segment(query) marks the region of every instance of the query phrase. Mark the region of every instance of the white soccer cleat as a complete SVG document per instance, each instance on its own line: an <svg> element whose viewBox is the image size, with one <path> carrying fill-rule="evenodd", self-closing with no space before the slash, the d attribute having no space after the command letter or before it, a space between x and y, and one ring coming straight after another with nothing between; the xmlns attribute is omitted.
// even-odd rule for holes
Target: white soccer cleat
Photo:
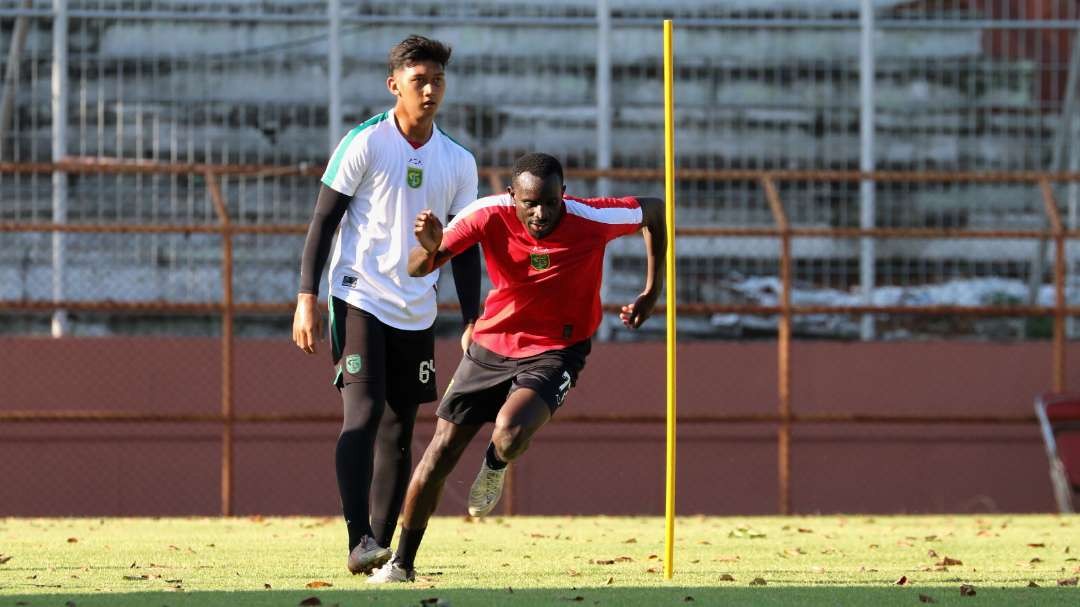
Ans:
<svg viewBox="0 0 1080 607"><path fill-rule="evenodd" d="M392 555L389 549L380 546L372 537L364 536L361 541L350 553L347 560L347 567L352 574L368 574L378 567L389 561Z"/></svg>
<svg viewBox="0 0 1080 607"><path fill-rule="evenodd" d="M406 569L393 559L386 562L383 566L375 571L366 581L371 584L398 583L406 583L415 581L415 569Z"/></svg>
<svg viewBox="0 0 1080 607"><path fill-rule="evenodd" d="M484 461L479 472L470 489L468 501L468 511L471 516L476 517L484 516L490 513L500 499L508 466L498 470L494 470L488 467L486 461Z"/></svg>

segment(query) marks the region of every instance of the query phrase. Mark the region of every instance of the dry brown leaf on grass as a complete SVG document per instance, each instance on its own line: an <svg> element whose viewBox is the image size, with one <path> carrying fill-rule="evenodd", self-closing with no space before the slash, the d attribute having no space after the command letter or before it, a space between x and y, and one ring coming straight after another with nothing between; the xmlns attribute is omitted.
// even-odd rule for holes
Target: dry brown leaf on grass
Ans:
<svg viewBox="0 0 1080 607"><path fill-rule="evenodd" d="M332 587L332 584L328 582L320 580L315 580L306 584L306 588L321 588Z"/></svg>
<svg viewBox="0 0 1080 607"><path fill-rule="evenodd" d="M78 538L74 537L70 537L68 538L67 539L67 543L76 543L79 541Z"/></svg>
<svg viewBox="0 0 1080 607"><path fill-rule="evenodd" d="M605 565L610 565L615 564L616 561L613 559L599 559L595 560L589 560L590 564Z"/></svg>
<svg viewBox="0 0 1080 607"><path fill-rule="evenodd" d="M922 594L920 593L918 596L920 602L925 603L936 603L936 600L932 597L928 595Z"/></svg>
<svg viewBox="0 0 1080 607"><path fill-rule="evenodd" d="M606 585L612 585L614 582L614 578L610 576L606 582Z"/></svg>
<svg viewBox="0 0 1080 607"><path fill-rule="evenodd" d="M960 596L976 596L976 589L970 585L964 584L960 586Z"/></svg>
<svg viewBox="0 0 1080 607"><path fill-rule="evenodd" d="M313 596L304 599L299 602L299 606L309 607L322 605L321 600L317 597Z"/></svg>
<svg viewBox="0 0 1080 607"><path fill-rule="evenodd" d="M754 579L748 584L751 586L763 586L767 585L766 580L760 577Z"/></svg>
<svg viewBox="0 0 1080 607"><path fill-rule="evenodd" d="M633 562L633 558L632 558L628 556L619 556L614 559L614 562L618 563L619 562Z"/></svg>
<svg viewBox="0 0 1080 607"><path fill-rule="evenodd" d="M626 540L622 543L630 544L637 543L637 539L635 538L630 538Z"/></svg>
<svg viewBox="0 0 1080 607"><path fill-rule="evenodd" d="M801 527L796 530L800 533L813 533L813 530L809 528L801 528Z"/></svg>
<svg viewBox="0 0 1080 607"><path fill-rule="evenodd" d="M723 574L717 579L720 581L735 581L735 578L730 574Z"/></svg>
<svg viewBox="0 0 1080 607"><path fill-rule="evenodd" d="M1027 587L1032 588L1036 588L1041 587L1034 581L1029 581L1029 583L1027 586Z"/></svg>
<svg viewBox="0 0 1080 607"><path fill-rule="evenodd" d="M946 556L939 562L935 564L940 567L955 566L959 566L964 565L962 561Z"/></svg>
<svg viewBox="0 0 1080 607"><path fill-rule="evenodd" d="M896 580L895 585L904 585L908 583L908 578L905 576L901 576L900 578Z"/></svg>
<svg viewBox="0 0 1080 607"><path fill-rule="evenodd" d="M268 589L266 590L272 589L272 587L270 583L264 583L264 589Z"/></svg>
<svg viewBox="0 0 1080 607"><path fill-rule="evenodd" d="M1045 547L1045 543L1028 543L1027 546L1033 548L1041 548Z"/></svg>
<svg viewBox="0 0 1080 607"><path fill-rule="evenodd" d="M1060 586L1077 586L1079 578L1075 577L1070 578L1060 579L1056 582Z"/></svg>
<svg viewBox="0 0 1080 607"><path fill-rule="evenodd" d="M0 554L0 565L6 564L8 562L13 558L11 555L8 555Z"/></svg>

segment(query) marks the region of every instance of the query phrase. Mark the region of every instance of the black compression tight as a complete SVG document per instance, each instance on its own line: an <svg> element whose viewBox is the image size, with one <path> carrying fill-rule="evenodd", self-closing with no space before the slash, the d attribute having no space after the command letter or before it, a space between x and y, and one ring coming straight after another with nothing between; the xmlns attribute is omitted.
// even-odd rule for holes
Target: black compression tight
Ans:
<svg viewBox="0 0 1080 607"><path fill-rule="evenodd" d="M336 451L336 470L343 511L348 529L350 551L364 535L373 536L381 546L388 546L396 526L411 471L411 441L418 405L392 403L387 407L384 395L373 393L371 384L357 382L346 385L342 390L344 406L344 421Z"/></svg>

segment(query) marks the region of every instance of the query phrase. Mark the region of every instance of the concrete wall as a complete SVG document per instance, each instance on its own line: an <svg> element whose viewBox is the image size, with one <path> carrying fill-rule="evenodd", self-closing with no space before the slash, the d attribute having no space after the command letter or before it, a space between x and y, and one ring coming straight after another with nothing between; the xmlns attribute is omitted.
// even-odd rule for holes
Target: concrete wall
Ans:
<svg viewBox="0 0 1080 607"><path fill-rule="evenodd" d="M1053 506L1042 448L1036 426L929 426L803 425L794 430L791 497L796 512L908 512L1049 511ZM220 429L212 424L4 424L0 425L0 515L176 515L217 513L219 505ZM1049 343L998 344L969 342L875 343L799 342L793 348L795 412L1029 414L1033 395L1050 386ZM121 411L214 412L220 408L220 343L211 339L66 339L7 338L0 340L0 410L108 409ZM553 424L544 429L515 471L515 507L519 513L663 513L664 431L662 424ZM334 514L339 508L333 469L336 423L241 425L237 431L235 505L239 514ZM769 513L777 511L775 425L684 425L679 427L678 506L679 513ZM680 346L679 413L684 414L772 412L776 407L776 352L774 342L689 342ZM236 406L238 412L339 412L340 403L330 381L325 342L318 356L304 356L286 341L241 340L236 349ZM597 344L580 382L567 401L565 412L601 415L663 415L663 344ZM440 512L463 514L465 496L485 444L478 438L448 485ZM453 341L438 344L438 380L443 387L460 356ZM433 421L420 421L413 452L418 456L430 436ZM1070 385L1080 385L1080 366L1069 367ZM1078 360L1080 346L1073 344L1069 360Z"/></svg>

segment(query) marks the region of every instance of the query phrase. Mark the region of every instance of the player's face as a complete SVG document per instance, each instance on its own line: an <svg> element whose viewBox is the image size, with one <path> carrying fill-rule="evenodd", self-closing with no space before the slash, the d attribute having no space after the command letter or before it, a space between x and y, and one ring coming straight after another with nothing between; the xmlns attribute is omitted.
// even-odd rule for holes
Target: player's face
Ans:
<svg viewBox="0 0 1080 607"><path fill-rule="evenodd" d="M387 86L398 99L398 105L403 107L410 115L434 117L442 101L446 86L444 68L437 63L428 61L409 64L395 71L387 80Z"/></svg>
<svg viewBox="0 0 1080 607"><path fill-rule="evenodd" d="M565 187L558 175L551 175L546 179L542 179L530 173L522 173L516 177L508 191L515 205L517 216L531 236L538 239L545 237L554 230L565 211L563 200Z"/></svg>

